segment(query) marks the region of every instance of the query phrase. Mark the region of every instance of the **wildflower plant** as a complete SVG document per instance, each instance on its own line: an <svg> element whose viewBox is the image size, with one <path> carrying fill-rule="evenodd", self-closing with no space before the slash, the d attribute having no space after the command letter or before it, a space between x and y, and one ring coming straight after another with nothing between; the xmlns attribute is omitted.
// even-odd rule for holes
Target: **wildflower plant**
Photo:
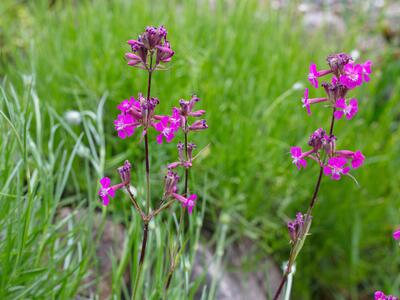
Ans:
<svg viewBox="0 0 400 300"><path fill-rule="evenodd" d="M180 99L178 107L173 107L170 115L159 115L155 113L160 99L151 96L151 88L153 73L158 70L165 70L164 64L170 62L174 54L167 39L167 31L164 26L159 27L147 27L144 33L135 40L127 41L131 48L131 52L125 54L129 66L145 70L148 76L146 95L139 93L137 98L131 97L121 102L117 107L119 113L114 122L115 129L119 138L124 139L134 136L136 131L141 130L137 138L144 142L146 179L146 204L143 209L131 187L131 174L132 164L127 160L118 170L121 181L115 185L111 184L110 178L105 177L100 180L100 186L99 195L104 206L109 205L112 198L116 196L117 190L125 189L135 210L141 217L143 225L143 236L138 268L131 298L135 299L146 253L148 236L148 227L151 220L163 211L169 208L177 201L182 206L179 225L179 233L183 234L183 225L185 212L192 214L198 200L197 194L189 194L189 172L195 159L193 155L196 145L189 142L189 133L208 129L205 119L197 120L192 119L201 117L205 114L205 110L195 110L195 105L201 100L195 95L188 101ZM149 133L153 130L157 133L156 140L157 144L170 143L180 132L183 136L184 142L179 141L177 145L179 161L168 163L164 181L164 190L156 207L152 209L151 195L149 149ZM176 264L172 263L166 278L165 292L167 292ZM178 183L180 179L177 172L178 168L183 169L184 177L184 189L179 192ZM178 248L172 251L174 261L178 258Z"/></svg>
<svg viewBox="0 0 400 300"><path fill-rule="evenodd" d="M346 176L355 180L351 172L363 165L365 157L360 150L353 151L337 149L337 138L334 134L334 127L336 119L345 122L354 118L358 111L358 101L354 98L348 99L348 93L357 87L370 80L372 62L368 61L362 64L356 64L349 54L341 53L327 56L327 61L329 68L324 70L318 70L315 64L311 64L308 75L308 79L314 88L322 87L325 92L325 97L309 98L310 92L307 87L301 101L309 116L313 113L310 107L324 102L331 112L329 129L318 128L309 137L307 150L297 146L291 147L290 152L292 162L299 170L308 166L308 162L312 161L318 165L319 172L309 206L306 213L297 213L296 218L287 224L290 237L291 249L288 262L285 268L284 274L273 299L278 299L300 251L309 232L312 220L312 214L318 195L322 179L324 175L329 178L336 181ZM329 82L319 82L319 77L330 76Z"/></svg>

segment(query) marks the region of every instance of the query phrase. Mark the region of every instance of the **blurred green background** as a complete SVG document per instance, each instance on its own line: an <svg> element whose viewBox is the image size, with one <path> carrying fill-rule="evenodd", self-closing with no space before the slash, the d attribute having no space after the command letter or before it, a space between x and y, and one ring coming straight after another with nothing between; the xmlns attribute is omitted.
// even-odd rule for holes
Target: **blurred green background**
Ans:
<svg viewBox="0 0 400 300"><path fill-rule="evenodd" d="M143 183L143 152L138 136L125 140L118 139L111 123L117 114L116 105L122 100L146 89L146 73L126 66L123 54L129 50L126 41L137 36L148 25L165 25L175 55L167 70L155 74L151 94L161 100L159 111L165 113L182 98L189 99L194 92L203 100L198 105L207 110L208 130L192 136L200 149L208 146L192 171L192 189L201 196L198 212L191 218L188 229L194 238L176 276L169 299L191 299L199 289L205 299L213 299L220 279L215 279L210 286L200 280L194 285L190 283L190 271L199 245L206 245L219 265L242 272L243 278L255 271L263 273L265 294L272 293L265 279L270 272L270 258L278 269L290 252L285 222L299 211L305 211L310 199L318 168L314 165L300 172L292 165L288 152L291 145L306 146L309 135L317 128L329 126L329 109L316 105L310 118L302 108L300 100L305 87L311 88L306 78L310 61L325 69L325 56L337 52L351 53L361 62L370 59L374 62L371 82L351 92L359 101L359 114L351 121L340 120L335 128L338 149L361 149L367 158L364 166L353 172L359 183L358 187L349 177L337 182L324 178L310 236L298 260L291 299L370 299L376 289L400 295L400 248L391 238L392 231L400 224L400 130L400 12L397 1L213 1L131 1L125 0L93 1L24 1L2 0L0 4L0 75L3 80L0 107L1 150L0 177L0 299L82 299L89 288L104 284L92 269L105 259L111 262L112 295L115 299L129 294L129 283L121 283L126 267L135 266L136 258L129 255L131 249L137 249L140 238L140 224L137 217L131 219L128 200L123 196L106 210L102 209L96 195L98 180L104 173L117 180L116 168L128 157L135 166L134 179L140 194ZM164 252L160 248L174 217L165 216L153 228L154 255L149 256L148 268L143 298L158 299L165 269ZM101 257L94 249L102 243L91 238L97 215L101 215L100 233L108 226L107 219L126 228L124 242L115 246L123 253L110 252ZM157 146L154 132L151 144L154 196L161 188L163 166L176 159L175 143ZM231 266L224 254L243 244L249 245L238 266ZM70 110L81 111L76 125L66 114ZM324 91L311 89L311 97L321 97ZM75 213L60 218L66 207Z"/></svg>

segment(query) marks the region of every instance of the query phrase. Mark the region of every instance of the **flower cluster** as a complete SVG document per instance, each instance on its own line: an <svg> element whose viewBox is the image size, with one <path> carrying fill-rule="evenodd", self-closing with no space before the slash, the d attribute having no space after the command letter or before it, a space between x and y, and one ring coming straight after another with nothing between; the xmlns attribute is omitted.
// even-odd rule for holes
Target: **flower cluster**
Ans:
<svg viewBox="0 0 400 300"><path fill-rule="evenodd" d="M327 61L330 68L326 70L320 70L318 71L315 64L311 64L308 78L311 84L317 89L319 85L318 78L329 74L333 75L330 83L326 82L322 82L322 87L325 89L327 96L320 98L309 98L309 91L306 87L302 100L303 105L307 110L308 114L311 114L311 104L314 104L324 102L329 102L331 106L335 108L335 118L339 119L344 116L348 119L352 119L358 111L358 103L357 99L353 98L348 101L346 101L345 97L348 91L370 80L371 68L372 64L369 60L362 64L355 64L351 57L344 53L337 54L328 56Z"/></svg>
<svg viewBox="0 0 400 300"><path fill-rule="evenodd" d="M187 120L189 116L196 117L202 116L205 112L204 110L193 111L194 104L200 100L200 99L195 96L189 101L180 100L180 108L173 107L171 115L155 115L155 109L159 102L158 98L151 98L147 100L142 94L139 94L137 101L134 97L122 101L117 107L121 111L114 123L115 128L120 138L124 139L133 135L136 128L142 126L143 128L143 134L146 134L149 127L153 128L160 133L159 134L156 139L159 144L162 144L164 140L169 143L175 137L175 133L181 128L185 132L202 130L208 128L207 124L205 120L196 120L193 124L189 125Z"/></svg>
<svg viewBox="0 0 400 300"><path fill-rule="evenodd" d="M169 62L174 54L174 51L171 49L170 44L167 40L167 30L163 26L157 27L148 26L142 35L139 35L138 40L128 40L128 43L131 47L131 52L125 54L125 56L128 61L128 65L135 67L142 68L151 71L159 68L159 64L162 62ZM156 52L156 61L154 65L152 63L153 53Z"/></svg>
<svg viewBox="0 0 400 300"><path fill-rule="evenodd" d="M351 169L357 169L363 164L365 157L359 150L355 152L347 150L336 150L336 137L333 135L327 135L326 131L321 128L319 128L310 136L308 145L312 148L304 153L301 148L296 146L290 148L290 152L292 157L292 161L300 171L301 168L306 168L307 164L306 158L310 158L317 162L323 169L325 175L330 177L334 180L338 180L342 177L340 176L348 174Z"/></svg>
<svg viewBox="0 0 400 300"><path fill-rule="evenodd" d="M353 118L358 112L358 101L354 98L347 100L346 97L348 91L370 80L371 67L372 63L368 61L363 64L355 64L351 57L345 53L341 53L328 56L327 61L330 68L325 70L318 71L315 64L311 64L308 79L315 88L318 88L319 84L318 78L332 74L331 82L324 82L320 85L325 89L326 96L318 98L309 98L309 88L305 89L303 98L301 100L309 115L311 114L311 105L318 103L327 102L333 110L333 116L332 123L336 119L340 119L344 117L349 120ZM311 149L304 152L299 146L291 147L290 151L293 163L299 168L297 169L306 168L307 164L306 158L310 158L317 162L323 169L324 174L334 180L339 180L342 175L348 175L350 170L358 168L363 164L365 157L360 151L336 150L336 137L331 133L319 128L311 136L308 143Z"/></svg>
<svg viewBox="0 0 400 300"><path fill-rule="evenodd" d="M381 291L376 291L374 295L374 299L377 300L397 300L399 299L395 296L391 295L386 295Z"/></svg>

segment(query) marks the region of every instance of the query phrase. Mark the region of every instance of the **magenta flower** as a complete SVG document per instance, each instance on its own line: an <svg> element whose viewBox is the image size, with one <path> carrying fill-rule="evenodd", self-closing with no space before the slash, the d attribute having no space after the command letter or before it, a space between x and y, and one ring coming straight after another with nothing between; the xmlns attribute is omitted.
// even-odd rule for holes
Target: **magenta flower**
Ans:
<svg viewBox="0 0 400 300"><path fill-rule="evenodd" d="M132 97L128 100L129 99L126 99L120 103L117 107L122 113L126 113L131 110L134 109L139 109L140 111L140 103L137 101L136 101L134 97Z"/></svg>
<svg viewBox="0 0 400 300"><path fill-rule="evenodd" d="M187 207L189 215L190 214L191 214L194 207L196 203L197 197L196 193L191 195L187 198L186 198L181 195L174 193L171 195L176 199L181 202L183 207Z"/></svg>
<svg viewBox="0 0 400 300"><path fill-rule="evenodd" d="M313 64L311 64L309 70L308 79L312 85L316 88L318 88L318 79L317 79L320 75L316 68L316 66L313 62Z"/></svg>
<svg viewBox="0 0 400 300"><path fill-rule="evenodd" d="M309 98L308 99L309 95L309 91L307 87L304 92L303 98L301 100L303 104L302 107L305 107L307 110L308 115L311 115L310 104L308 100Z"/></svg>
<svg viewBox="0 0 400 300"><path fill-rule="evenodd" d="M374 295L374 299L377 300L398 300L398 298L392 295L386 295L381 291L376 291Z"/></svg>
<svg viewBox="0 0 400 300"><path fill-rule="evenodd" d="M365 158L365 157L360 150L358 150L355 152L347 150L340 150L335 152L337 156L346 158L347 159L351 159L351 164L353 169L356 169L363 165Z"/></svg>
<svg viewBox="0 0 400 300"><path fill-rule="evenodd" d="M361 152L360 150L357 150L353 155L351 163L353 169L359 168L364 163L365 157Z"/></svg>
<svg viewBox="0 0 400 300"><path fill-rule="evenodd" d="M113 198L115 197L115 190L119 188L118 186L110 186L111 181L110 178L106 177L103 177L100 181L101 187L99 191L98 190L98 195L101 197L103 201L103 205L106 206L109 204L110 198L110 197Z"/></svg>
<svg viewBox="0 0 400 300"><path fill-rule="evenodd" d="M328 164L324 166L324 174L327 176L331 176L331 179L336 180L340 180L341 176L347 174L350 170L350 168L344 165L348 162L347 161L344 157L333 157L328 160Z"/></svg>
<svg viewBox="0 0 400 300"><path fill-rule="evenodd" d="M132 53L126 53L125 56L128 61L128 65L145 69L150 70L150 67L147 63L149 59L148 58L149 52L152 56L156 49L156 62L154 66L151 66L152 70L156 69L160 62L169 62L174 54L170 46L170 43L166 40L167 32L164 26L156 27L150 26L146 28L145 32L140 35L137 40L128 40L128 43L131 47Z"/></svg>
<svg viewBox="0 0 400 300"><path fill-rule="evenodd" d="M114 120L115 129L116 129L120 138L124 139L129 136L133 135L135 128L139 126L140 124L129 114L119 114L116 120Z"/></svg>
<svg viewBox="0 0 400 300"><path fill-rule="evenodd" d="M174 107L172 110L172 114L170 118L169 117L170 124L171 122L171 127L175 129L176 130L180 127L181 127L182 120L181 119L180 112L178 108Z"/></svg>
<svg viewBox="0 0 400 300"><path fill-rule="evenodd" d="M370 79L369 75L371 74L371 70L372 62L369 60L368 60L363 64L362 65L362 72L365 83L366 82L370 81Z"/></svg>
<svg viewBox="0 0 400 300"><path fill-rule="evenodd" d="M307 161L303 158L304 156L300 147L294 146L296 147L291 147L290 152L293 160L292 163L296 165L299 170L302 168L300 167L306 168L307 164Z"/></svg>
<svg viewBox="0 0 400 300"><path fill-rule="evenodd" d="M354 117L358 110L358 104L357 99L353 98L350 101L348 105L347 106L345 99L341 98L336 101L335 106L337 110L335 111L334 116L337 120L338 119L342 118L344 114L346 118L346 119L350 120Z"/></svg>
<svg viewBox="0 0 400 300"><path fill-rule="evenodd" d="M163 137L165 137L166 142L170 143L175 136L174 132L178 129L171 126L169 116L164 116L161 120L160 122L155 124L154 127L157 131L161 132L157 137L157 143L162 144L163 141Z"/></svg>
<svg viewBox="0 0 400 300"><path fill-rule="evenodd" d="M347 87L348 89L352 89L362 84L363 76L363 68L361 65L357 64L355 65L351 62L345 65L343 70L344 74L340 76L340 83Z"/></svg>
<svg viewBox="0 0 400 300"><path fill-rule="evenodd" d="M397 229L397 230L393 232L393 238L396 240L400 240L400 229Z"/></svg>

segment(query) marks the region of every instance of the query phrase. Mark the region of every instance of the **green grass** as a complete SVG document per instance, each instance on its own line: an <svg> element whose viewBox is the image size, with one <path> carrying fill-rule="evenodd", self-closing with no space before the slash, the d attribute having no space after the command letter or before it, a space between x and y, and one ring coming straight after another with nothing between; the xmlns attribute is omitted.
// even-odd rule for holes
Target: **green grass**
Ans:
<svg viewBox="0 0 400 300"><path fill-rule="evenodd" d="M128 50L125 40L136 37L147 24L166 25L175 55L168 71L155 74L152 94L161 100L160 111L165 112L181 98L188 98L195 92L203 101L199 104L206 109L210 129L193 137L201 148L210 143L209 149L195 168L192 189L204 194L207 204L205 230L215 233L212 245L221 231L220 214L230 215L227 247L245 236L251 238L258 248L247 256L252 269L263 268L262 258L271 254L279 264L287 258L289 248L285 221L307 205L317 176L316 165L299 173L290 163L288 150L291 145L305 146L309 134L318 127L329 126L329 111L316 107L309 118L299 104L302 92L291 87L297 82L307 83L305 78L310 60L322 65L328 53L355 50L369 16L361 11L346 20L349 32L341 36L319 32L306 32L301 25L301 17L294 6L280 12L254 1L241 1L234 5L218 1L213 5L200 1L97 1L59 1L49 10L46 0L27 5L5 1L0 11L10 16L12 11L25 11L18 21L9 21L4 39L6 43L1 58L4 73L14 85L19 98L27 94L23 107L12 114L6 103L13 103L14 94L8 93L1 109L13 124L21 139L22 147L6 119L2 119L2 155L7 156L2 164L1 182L7 182L15 169L20 180L11 180L2 193L15 197L1 195L2 218L19 238L14 241L6 232L0 244L10 258L20 257L18 266L8 263L4 269L15 268L16 276L30 269L25 266L43 266L37 243L30 242L36 237L46 246L49 275L60 266L63 256L51 246L68 241L48 223L57 208L67 204L89 207L88 214L98 206L95 192L98 178L105 173L116 177L115 169L127 156L134 163L137 187L143 187L143 151L136 138L124 141L119 140L113 131L112 120L117 114L115 106L121 100L145 90L146 78L143 72L126 66L122 55ZM298 262L293 293L297 299L328 299L361 298L379 288L400 294L399 249L389 237L399 221L400 136L399 128L400 65L389 46L384 53L362 52L361 60L372 59L375 63L372 82L352 94L360 99L360 112L352 122L340 121L337 126L338 148L361 149L367 157L365 166L354 172L360 186L347 178L337 183L324 178L311 232ZM71 247L72 258L70 281L60 289L66 298L78 290L76 285L85 275L84 271L92 264L93 250L87 245L88 233L83 230L71 230L71 239L82 241L82 262ZM154 141L151 146L155 193L161 181L161 168L176 157L174 145L158 147ZM70 128L55 116L71 109L88 111L86 125ZM129 225L129 204L117 204L108 210L114 221ZM74 160L65 181L58 170L64 170L69 159L75 157L74 146L80 135L88 155ZM35 74L39 104L35 104L21 78L21 74ZM30 177L37 168L38 175L49 178L46 189L32 178L31 188L27 189L28 164ZM1 278L2 290L17 289L24 284L6 280ZM129 231L129 242L137 248L140 234L135 227ZM174 280L176 299L186 299L178 281ZM154 293L160 292L161 272L152 272L158 278L154 283ZM121 273L114 271L115 291L127 290L118 284ZM40 275L35 273L23 282L30 285L39 282ZM50 279L40 290L56 295ZM97 111L101 98L105 99L104 117ZM46 148L52 134L57 142L51 151ZM11 226L21 214L26 225ZM34 233L29 230L37 220L43 222ZM35 138L34 143L25 143L27 131ZM148 260L155 260L154 267L162 263L158 254ZM46 172L51 156L55 167ZM158 242L153 234L152 244L156 250ZM42 242L50 231L54 237ZM90 228L90 223L82 222L82 228ZM59 142L66 146L56 152ZM312 95L319 96L322 92L312 90ZM41 119L34 113L43 111ZM15 44L16 51L8 50ZM96 115L91 120L89 111ZM50 129L59 126L55 133Z"/></svg>

